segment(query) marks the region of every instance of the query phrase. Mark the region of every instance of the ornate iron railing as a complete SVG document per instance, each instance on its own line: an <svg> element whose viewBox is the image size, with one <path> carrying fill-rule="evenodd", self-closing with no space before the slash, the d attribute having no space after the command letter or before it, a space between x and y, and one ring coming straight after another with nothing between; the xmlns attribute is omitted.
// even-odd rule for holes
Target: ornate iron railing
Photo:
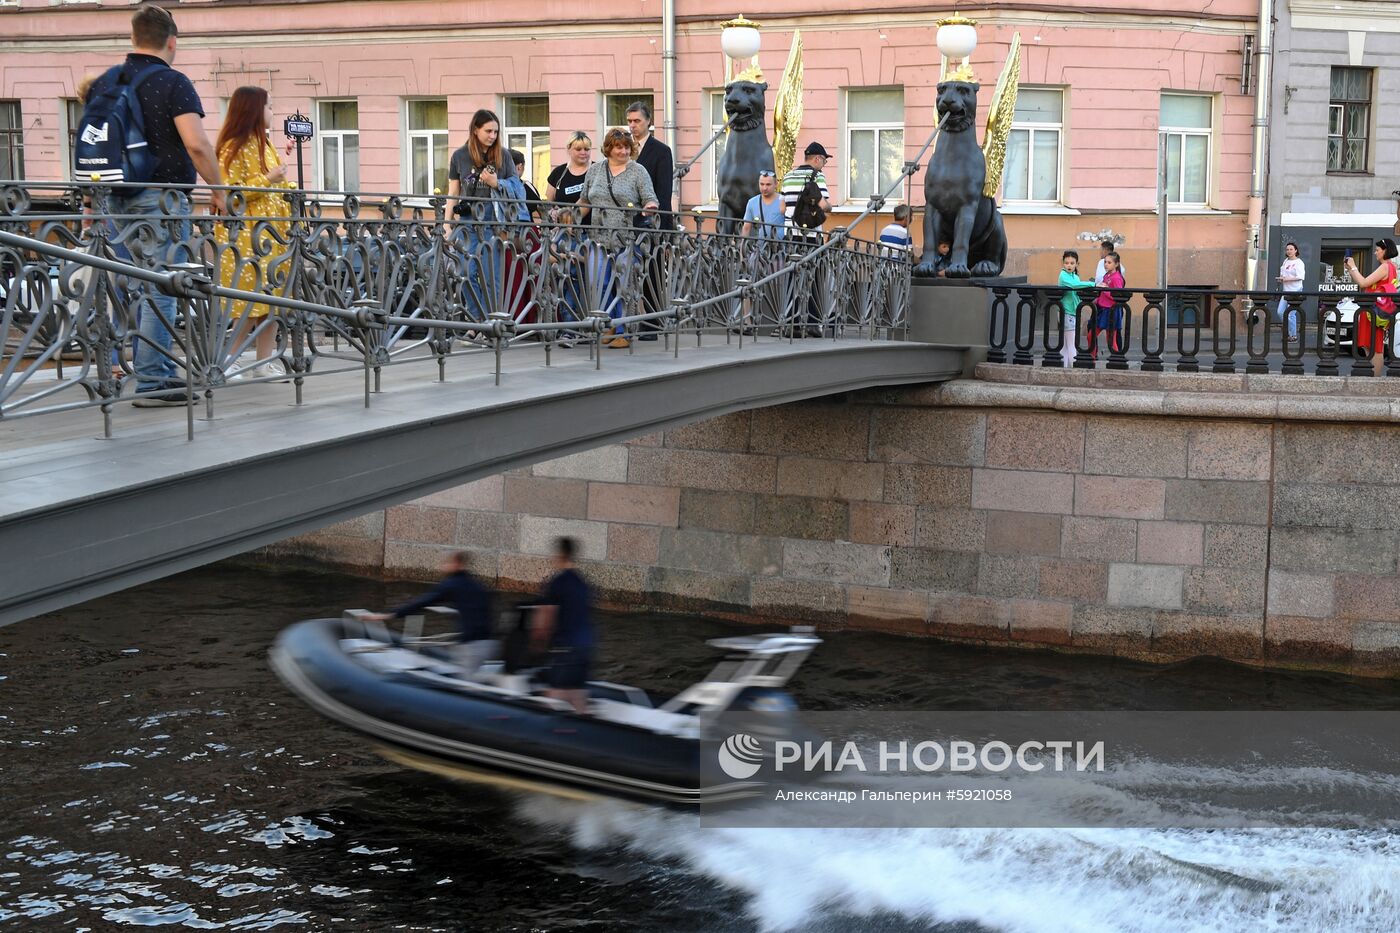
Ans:
<svg viewBox="0 0 1400 933"><path fill-rule="evenodd" d="M1264 374L1373 376L1376 354L1383 353L1383 376L1400 377L1393 309L1377 309L1378 298L1400 302L1400 296L1353 292L1252 292L1184 288L1104 290L1090 288L1074 293L1072 314L1062 305L1066 290L1051 286L992 287L988 362L1086 369ZM1106 293L1106 305L1097 304Z"/></svg>
<svg viewBox="0 0 1400 933"><path fill-rule="evenodd" d="M211 415L215 395L240 385L286 379L299 405L308 379L356 368L364 372L367 406L386 369L406 363L432 367L441 381L451 359L467 354L495 353L498 384L502 354L525 342L542 346L545 366L564 345L585 341L595 366L602 366L604 340L659 337L674 355L691 335L722 334L729 340L806 336L882 338L901 334L909 302L908 258L839 231L793 236L761 225L750 237L719 234L712 218L677 213L677 229L610 228L554 221L545 204L528 223L519 216L519 202L357 194L342 197L276 190L281 216L250 216L245 209L254 190L228 189L224 214L189 213L179 189L159 189L159 204L144 214L121 213L129 194L118 187L0 183L0 320L6 340L0 362L0 419L86 408L100 409L109 436L114 408L137 397L134 357L150 354L174 367L187 400L201 399ZM152 314L172 336L169 349L140 331L140 317ZM275 351L260 359L252 351L265 331L275 334ZM285 364L287 375L269 373L273 358ZM246 324L247 310L268 312Z"/></svg>

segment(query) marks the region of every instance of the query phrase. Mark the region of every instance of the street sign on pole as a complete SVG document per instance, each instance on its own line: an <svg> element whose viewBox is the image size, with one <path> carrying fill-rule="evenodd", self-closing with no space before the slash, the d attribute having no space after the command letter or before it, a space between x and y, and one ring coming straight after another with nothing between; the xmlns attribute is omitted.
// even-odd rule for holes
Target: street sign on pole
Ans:
<svg viewBox="0 0 1400 933"><path fill-rule="evenodd" d="M284 135L296 142L297 156L297 184L299 189L305 189L303 167L303 144L314 136L314 126L310 119L299 112L284 119Z"/></svg>

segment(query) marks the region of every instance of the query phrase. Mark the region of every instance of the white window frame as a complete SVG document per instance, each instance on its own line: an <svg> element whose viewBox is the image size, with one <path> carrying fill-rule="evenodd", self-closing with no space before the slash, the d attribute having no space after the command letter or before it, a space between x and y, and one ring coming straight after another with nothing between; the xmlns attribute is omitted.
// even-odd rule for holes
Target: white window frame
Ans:
<svg viewBox="0 0 1400 933"><path fill-rule="evenodd" d="M902 119L898 124L885 122L863 122L850 120L851 95L869 91L899 91L902 98L906 87L902 85L877 86L844 88L841 93L842 104L841 111L842 124L841 143L844 147L836 156L842 160L842 168L839 180L845 198L841 203L847 204L866 203L871 196L879 193L879 170L880 136L882 132L898 131L901 135L901 152L904 148L905 123ZM875 162L873 175L876 189L869 192L857 192L853 189L851 160L853 131L871 131L875 132L873 155ZM887 203L892 206L904 202L904 191L901 185L891 196ZM831 174L825 173L830 188L833 179Z"/></svg>
<svg viewBox="0 0 1400 933"><path fill-rule="evenodd" d="M24 111L22 99L7 98L0 101L0 106L13 106L16 117L17 126L4 130L5 146L13 156L17 155L21 162L25 162L24 151ZM23 165L15 181L24 181L28 165Z"/></svg>
<svg viewBox="0 0 1400 933"><path fill-rule="evenodd" d="M550 148L550 126L514 126L507 123L502 126L503 145L508 149L517 147L526 155L524 181L531 184L543 194L545 179L535 179L534 174L533 154L535 138L542 135L546 148ZM507 119L510 109L509 103L513 100L542 98L548 107L549 98L547 94L527 94L510 94L502 98L500 111L503 121ZM511 145L510 136L524 134L525 144L523 148Z"/></svg>
<svg viewBox="0 0 1400 933"><path fill-rule="evenodd" d="M1159 115L1162 97L1191 97L1205 99L1209 105L1211 124L1205 131L1195 127L1178 127L1159 124L1159 140L1161 135L1182 137L1178 184L1179 193L1185 196L1186 151L1185 136L1206 137L1206 158L1204 199L1200 201L1168 200L1169 206L1192 208L1209 208L1214 187L1215 147L1215 129L1217 122L1215 94L1200 92L1174 91L1163 90L1159 96Z"/></svg>
<svg viewBox="0 0 1400 933"><path fill-rule="evenodd" d="M599 109L598 114L598 121L599 132L597 136L595 145L600 159L603 138L610 127L607 123L608 102L612 98L625 98L624 104L628 105L640 98L650 97L652 101L653 123L651 130L651 135L655 135L657 111L656 102L656 91L649 89L638 89L634 90L609 90L600 92L598 100ZM619 128L628 129L624 121Z"/></svg>
<svg viewBox="0 0 1400 933"><path fill-rule="evenodd" d="M1003 202L1009 205L1040 206L1056 206L1064 204L1064 167L1066 88L1059 86L1028 86L1023 90L1054 91L1060 95L1060 109L1061 117L1058 123L1014 119L1010 131L1023 130L1028 131L1027 177L1026 192L1032 193L1035 174L1035 138L1037 134L1052 132L1057 133L1056 162L1055 172L1057 197L1053 199L1038 199L1029 197L1024 199L1011 199L1004 195L1006 180L1003 174Z"/></svg>
<svg viewBox="0 0 1400 933"><path fill-rule="evenodd" d="M71 181L78 181L75 175L73 166L77 132L83 109L82 105L76 97L62 97L58 99L60 104L59 113L61 124L61 138L64 144L64 177ZM75 120L70 111L70 105L77 105L77 119Z"/></svg>
<svg viewBox="0 0 1400 933"><path fill-rule="evenodd" d="M1362 167L1357 170L1339 168L1333 170L1327 157L1326 174L1344 177L1360 177L1374 174L1373 156L1376 148L1376 122L1378 85L1376 68L1367 67L1334 65L1329 68L1328 121L1326 138L1329 146L1332 138L1339 139L1340 155L1345 159L1345 141L1351 138L1346 132L1346 115L1349 108L1364 103L1367 109L1367 123ZM1331 71L1338 68L1368 72L1369 84L1368 96L1364 101L1342 98L1333 98L1330 91ZM1339 111L1340 133L1334 134L1331 130L1333 111Z"/></svg>
<svg viewBox="0 0 1400 933"><path fill-rule="evenodd" d="M341 187L336 193L345 194L344 181L346 177L345 168L345 137L354 135L359 143L360 130L328 130L324 128L325 122L322 118L321 104L349 103L355 105L358 126L358 98L326 98L316 100L314 110L316 125L315 165L317 184L323 190L329 191L326 182L324 159L323 139L334 137L338 139L338 176L341 180Z"/></svg>
<svg viewBox="0 0 1400 933"><path fill-rule="evenodd" d="M413 174L412 151L414 140L423 138L427 140L428 175L430 180L436 175L438 166L433 165L434 137L440 135L446 138L450 136L447 126L440 130L418 130L410 129L410 109L412 103L423 101L447 101L446 97L404 97L401 112L403 134L402 167L403 190L414 198L426 199L433 196L433 191L419 192L412 191ZM448 155L450 171L451 146L449 138ZM445 196L448 190L445 186L440 193Z"/></svg>
<svg viewBox="0 0 1400 933"><path fill-rule="evenodd" d="M726 91L722 88L708 88L703 91L702 102L702 124L705 134L702 144L710 139L723 125L723 103ZM721 152L720 146L727 139L720 139L705 154L705 173L702 188L702 199L706 205L718 206L718 169ZM716 97L720 103L721 123L711 123L712 108Z"/></svg>

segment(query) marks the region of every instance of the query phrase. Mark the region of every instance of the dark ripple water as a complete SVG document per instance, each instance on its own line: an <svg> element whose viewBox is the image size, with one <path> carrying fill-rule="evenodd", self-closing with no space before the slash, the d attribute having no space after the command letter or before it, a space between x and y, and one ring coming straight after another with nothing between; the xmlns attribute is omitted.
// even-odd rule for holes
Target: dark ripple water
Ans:
<svg viewBox="0 0 1400 933"><path fill-rule="evenodd" d="M614 930L803 930L1391 929L1400 895L1400 842L1357 833L1214 834L1207 840L1138 831L705 831L690 818L630 807L520 798L399 768L380 759L287 694L266 665L266 647L288 623L354 606L382 607L416 589L355 578L221 566L189 573L0 630L0 925L21 929L100 930L152 925L188 929ZM1073 657L958 648L877 635L837 632L811 659L793 686L807 709L1400 708L1400 685L1331 676L1269 673L1208 661L1164 667ZM706 619L632 616L604 620L600 676L666 695L694 681L712 660L702 641L738 627ZM1202 853L1200 872L1181 874L1194 853ZM1234 883L1241 870L1263 885Z"/></svg>

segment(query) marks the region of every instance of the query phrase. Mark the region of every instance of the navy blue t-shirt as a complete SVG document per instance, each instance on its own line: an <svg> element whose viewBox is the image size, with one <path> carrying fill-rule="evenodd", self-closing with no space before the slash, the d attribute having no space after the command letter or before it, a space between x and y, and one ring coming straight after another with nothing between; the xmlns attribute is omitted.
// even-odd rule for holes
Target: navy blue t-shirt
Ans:
<svg viewBox="0 0 1400 933"><path fill-rule="evenodd" d="M393 610L394 617L403 617L432 605L447 605L457 610L459 618L459 629L462 642L493 638L493 627L491 617L491 592L467 573L459 572L447 576L430 592Z"/></svg>
<svg viewBox="0 0 1400 933"><path fill-rule="evenodd" d="M591 649L594 645L594 633L590 615L591 596L588 585L575 569L569 568L555 575L548 584L543 601L557 607L556 619L552 636L552 646L582 649Z"/></svg>
<svg viewBox="0 0 1400 933"><path fill-rule="evenodd" d="M156 162L152 183L165 184L193 185L196 180L196 169L182 141L174 121L176 117L192 112L203 118L205 114L198 94L189 78L169 66L161 59L147 54L132 52L118 69L112 69L98 79L95 87L107 88L120 71L130 77L151 64L161 66L144 80L137 92L143 116L147 141Z"/></svg>

